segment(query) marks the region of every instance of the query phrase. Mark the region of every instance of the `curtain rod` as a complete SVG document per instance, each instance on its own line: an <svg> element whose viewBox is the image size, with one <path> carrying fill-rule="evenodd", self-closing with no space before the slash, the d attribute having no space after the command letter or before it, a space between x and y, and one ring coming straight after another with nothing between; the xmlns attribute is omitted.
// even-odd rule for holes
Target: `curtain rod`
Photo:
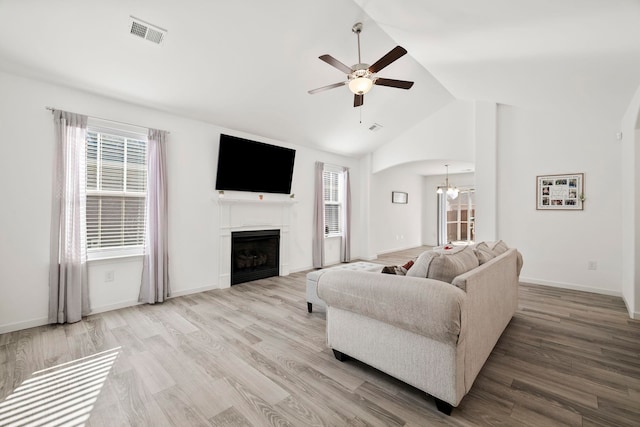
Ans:
<svg viewBox="0 0 640 427"><path fill-rule="evenodd" d="M126 122L116 121L109 119L99 117L95 116L88 116L97 119L102 120L118 124L121 124L149 129L148 127L139 125L139 124L128 123ZM45 109L48 110L52 112L57 109L52 107L46 106L45 105ZM167 133L168 134L172 133L169 131L157 129L159 130Z"/></svg>

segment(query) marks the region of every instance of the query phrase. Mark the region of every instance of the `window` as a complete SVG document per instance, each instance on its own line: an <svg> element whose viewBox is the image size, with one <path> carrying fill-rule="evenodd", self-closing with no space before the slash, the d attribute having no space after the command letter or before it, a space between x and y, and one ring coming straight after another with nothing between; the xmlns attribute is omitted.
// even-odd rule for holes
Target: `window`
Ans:
<svg viewBox="0 0 640 427"><path fill-rule="evenodd" d="M144 242L144 234L146 187L146 156L147 142L145 133L134 133L123 130L107 129L89 125L87 131L87 191L86 212L87 250L89 259L142 254Z"/></svg>
<svg viewBox="0 0 640 427"><path fill-rule="evenodd" d="M333 169L329 167L325 167L323 174L324 213L325 229L325 236L333 236L342 234L342 212L343 174L341 169Z"/></svg>
<svg viewBox="0 0 640 427"><path fill-rule="evenodd" d="M472 244L475 239L475 205L474 203L475 189L461 189L457 198L453 199L447 196L446 192L438 195L439 223L439 231L438 244L452 243L465 244Z"/></svg>

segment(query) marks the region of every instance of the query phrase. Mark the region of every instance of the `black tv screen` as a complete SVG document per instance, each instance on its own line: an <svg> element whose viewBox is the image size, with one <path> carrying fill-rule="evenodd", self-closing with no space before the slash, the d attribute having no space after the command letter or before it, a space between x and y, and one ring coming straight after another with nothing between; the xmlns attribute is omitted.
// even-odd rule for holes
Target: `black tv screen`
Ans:
<svg viewBox="0 0 640 427"><path fill-rule="evenodd" d="M216 184L216 190L227 190L272 193L290 194L295 156L295 150L223 134L220 134L220 140Z"/></svg>

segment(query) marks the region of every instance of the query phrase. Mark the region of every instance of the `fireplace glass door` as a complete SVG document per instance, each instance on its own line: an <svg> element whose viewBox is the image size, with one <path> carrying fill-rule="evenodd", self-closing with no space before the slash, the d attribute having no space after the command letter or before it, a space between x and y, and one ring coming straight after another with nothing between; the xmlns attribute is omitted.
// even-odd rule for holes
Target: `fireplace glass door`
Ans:
<svg viewBox="0 0 640 427"><path fill-rule="evenodd" d="M232 232L231 257L231 285L265 278L279 275L279 264L280 230L257 230L253 231Z"/></svg>

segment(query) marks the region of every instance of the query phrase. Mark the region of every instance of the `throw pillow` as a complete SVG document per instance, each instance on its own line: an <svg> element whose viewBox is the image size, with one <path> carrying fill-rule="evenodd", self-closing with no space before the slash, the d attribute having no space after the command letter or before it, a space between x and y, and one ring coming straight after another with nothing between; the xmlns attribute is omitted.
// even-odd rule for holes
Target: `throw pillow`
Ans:
<svg viewBox="0 0 640 427"><path fill-rule="evenodd" d="M495 254L497 256L505 252L509 249L505 242L501 240L495 242L491 248L491 249Z"/></svg>
<svg viewBox="0 0 640 427"><path fill-rule="evenodd" d="M434 258L438 257L440 255L434 251L429 250L422 253L417 259L407 272L407 276L415 277L419 277L426 278L428 272L430 264Z"/></svg>
<svg viewBox="0 0 640 427"><path fill-rule="evenodd" d="M384 266L381 272L387 274L402 275L406 275L407 269L406 269L402 266Z"/></svg>
<svg viewBox="0 0 640 427"><path fill-rule="evenodd" d="M470 247L466 247L461 250L454 253L442 253L437 257L433 258L430 263L426 277L447 282L452 283L455 277L479 266L479 260L473 251Z"/></svg>
<svg viewBox="0 0 640 427"><path fill-rule="evenodd" d="M520 274L523 264L523 259L522 254L518 251L516 251L517 261L517 274L519 278Z"/></svg>
<svg viewBox="0 0 640 427"><path fill-rule="evenodd" d="M485 263L496 257L496 253L490 249L488 245L484 242L479 242L481 243L476 244L473 249L478 259L480 265Z"/></svg>

